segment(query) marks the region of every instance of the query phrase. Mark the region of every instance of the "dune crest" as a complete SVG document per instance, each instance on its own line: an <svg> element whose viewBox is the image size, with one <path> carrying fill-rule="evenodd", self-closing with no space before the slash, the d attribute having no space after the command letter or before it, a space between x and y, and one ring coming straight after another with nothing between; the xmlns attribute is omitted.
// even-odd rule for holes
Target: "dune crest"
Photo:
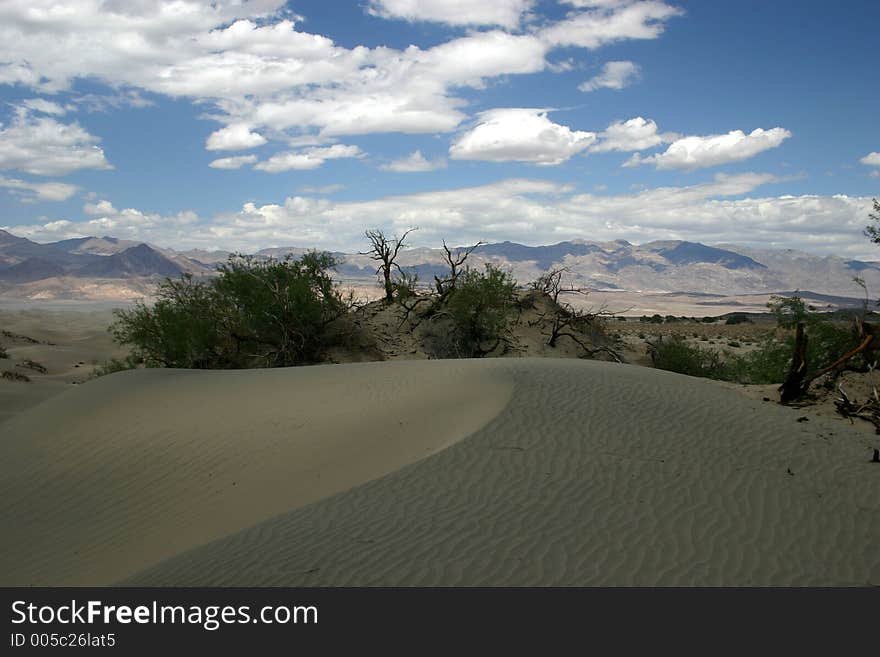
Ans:
<svg viewBox="0 0 880 657"><path fill-rule="evenodd" d="M512 394L512 382L501 370L483 368L475 361L435 361L427 371L422 363L377 363L244 371L135 370L104 377L46 401L3 424L0 447L0 581L4 585L98 585L112 582L176 554L393 471L439 451L479 429L503 409Z"/></svg>

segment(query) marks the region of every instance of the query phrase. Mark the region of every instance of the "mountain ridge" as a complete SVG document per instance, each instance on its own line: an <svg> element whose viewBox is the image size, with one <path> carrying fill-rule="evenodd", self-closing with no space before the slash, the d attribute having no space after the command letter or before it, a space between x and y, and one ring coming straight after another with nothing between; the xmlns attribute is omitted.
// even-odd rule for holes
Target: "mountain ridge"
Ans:
<svg viewBox="0 0 880 657"><path fill-rule="evenodd" d="M480 268L490 263L507 269L523 285L552 269L565 267L572 285L596 290L724 295L764 294L787 290L810 289L819 294L841 297L859 297L861 292L852 279L859 276L875 295L880 289L880 262L856 260L839 256L818 256L789 249L759 249L728 244L710 245L682 240L655 241L636 246L624 240L596 242L578 238L547 245L532 246L509 241L479 245L472 253L467 264ZM227 257L229 252L197 250L182 251L109 236L76 238L41 244L0 229L0 295L38 294L43 281L54 290L74 289L85 280L103 281L143 290L149 281L190 273L196 276L210 276ZM426 285L446 269L443 250L420 247L401 250L398 261L404 270L417 274ZM347 282L370 286L375 280L375 262L367 254L338 252L332 253L340 263L336 273ZM264 248L252 254L258 258L298 257L309 249L296 246Z"/></svg>

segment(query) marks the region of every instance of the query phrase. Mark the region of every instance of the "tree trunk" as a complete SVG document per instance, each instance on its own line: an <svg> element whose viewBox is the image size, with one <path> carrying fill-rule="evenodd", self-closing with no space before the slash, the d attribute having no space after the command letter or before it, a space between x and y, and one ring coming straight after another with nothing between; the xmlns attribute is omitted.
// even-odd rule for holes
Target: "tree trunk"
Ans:
<svg viewBox="0 0 880 657"><path fill-rule="evenodd" d="M804 329L804 323L797 323L795 344L791 367L788 376L783 384L779 388L781 403L787 403L797 400L805 394L806 390L805 380L807 368L806 356L807 338Z"/></svg>
<svg viewBox="0 0 880 657"><path fill-rule="evenodd" d="M386 298L386 302L390 304L393 300L393 287L391 281L391 269L390 265L385 265L383 269L384 282Z"/></svg>

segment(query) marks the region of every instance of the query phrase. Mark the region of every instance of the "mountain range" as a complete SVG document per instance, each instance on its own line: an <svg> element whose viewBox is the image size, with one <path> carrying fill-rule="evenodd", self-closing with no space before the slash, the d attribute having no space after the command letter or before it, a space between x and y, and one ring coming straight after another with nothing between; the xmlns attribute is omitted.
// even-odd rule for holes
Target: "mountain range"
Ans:
<svg viewBox="0 0 880 657"><path fill-rule="evenodd" d="M835 256L818 256L794 250L758 249L725 244L712 246L688 241L658 241L637 245L622 240L607 242L573 240L551 245L531 246L508 242L479 245L467 262L480 268L488 262L508 269L519 282L528 283L552 268L567 267L570 284L594 290L731 296L804 290L831 296L860 297L862 292L853 279L859 276L873 295L880 291L880 262L852 260ZM191 272L194 276L210 276L228 256L228 252L199 250L181 251L110 237L86 237L41 244L0 230L0 296L10 298L58 299L133 298L148 294L158 280ZM428 283L445 269L442 249L412 248L400 251L399 264ZM338 276L349 284L369 286L375 282L375 263L367 255L336 252ZM260 259L302 255L307 249L295 247L266 248L253 254Z"/></svg>

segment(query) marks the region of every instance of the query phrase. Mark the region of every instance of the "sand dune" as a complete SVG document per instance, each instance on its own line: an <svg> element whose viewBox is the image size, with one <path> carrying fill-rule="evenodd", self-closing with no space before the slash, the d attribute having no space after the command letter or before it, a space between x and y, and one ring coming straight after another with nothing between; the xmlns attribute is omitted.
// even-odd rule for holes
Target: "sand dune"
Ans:
<svg viewBox="0 0 880 657"><path fill-rule="evenodd" d="M13 417L19 413L85 380L96 364L126 354L126 350L113 342L106 328L114 320L111 310L101 306L85 306L80 310L57 308L8 308L9 304L0 303L0 329L10 332L20 338L0 334L0 343L8 352L10 359L0 359L0 370L18 371L32 378L29 384L0 382L0 422ZM25 359L32 360L44 366L48 371L44 374L17 367L13 364Z"/></svg>
<svg viewBox="0 0 880 657"><path fill-rule="evenodd" d="M0 584L275 585L880 585L880 466L869 463L873 438L830 419L798 422L799 412L747 398L706 381L638 367L577 360L503 359L499 360L395 362L236 372L135 371L107 377L55 397L0 426Z"/></svg>
<svg viewBox="0 0 880 657"><path fill-rule="evenodd" d="M21 585L106 584L160 560L326 496L366 482L440 450L478 429L500 412L510 397L513 385L498 371L478 367L474 362L449 361L432 368L429 379L418 363L402 363L394 367L333 366L250 371L207 372L174 370L129 371L101 378L55 397L0 426L0 583Z"/></svg>

